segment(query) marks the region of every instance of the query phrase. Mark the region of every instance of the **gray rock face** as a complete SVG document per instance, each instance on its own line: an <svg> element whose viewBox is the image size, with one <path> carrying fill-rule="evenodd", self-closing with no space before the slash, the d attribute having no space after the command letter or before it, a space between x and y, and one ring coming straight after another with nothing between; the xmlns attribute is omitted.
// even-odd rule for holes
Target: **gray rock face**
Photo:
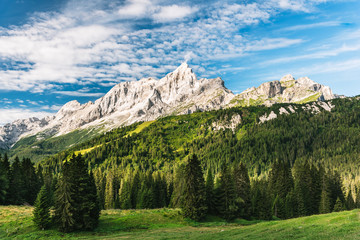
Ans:
<svg viewBox="0 0 360 240"><path fill-rule="evenodd" d="M268 82L262 84L257 88L253 87L237 95L233 100L231 106L242 105L242 106L263 104L269 106L275 103L303 103L313 101L321 101L333 99L339 97L332 93L331 89L327 86L322 85L317 83L313 81L307 77L303 77L296 80L289 74L283 77L280 81L276 81Z"/></svg>
<svg viewBox="0 0 360 240"><path fill-rule="evenodd" d="M8 149L22 136L26 134L28 134L32 132L36 132L47 126L49 123L54 117L47 117L40 119L33 117L33 118L17 120L11 123L9 123L1 127L0 128L0 149Z"/></svg>

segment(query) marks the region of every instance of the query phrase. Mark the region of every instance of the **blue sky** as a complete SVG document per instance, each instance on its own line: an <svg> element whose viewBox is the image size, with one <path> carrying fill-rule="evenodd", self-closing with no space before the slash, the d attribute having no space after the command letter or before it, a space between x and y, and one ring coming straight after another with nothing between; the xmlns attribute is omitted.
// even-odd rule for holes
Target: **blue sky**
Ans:
<svg viewBox="0 0 360 240"><path fill-rule="evenodd" d="M223 1L121 0L115 1L93 0L0 0L0 125L16 119L53 114L65 103L75 99L82 103L95 100L103 95L113 86L122 81L132 81L147 77L160 78L186 60L200 78L221 77L228 88L237 93L266 81L277 80L290 72L295 78L306 76L322 84L329 85L335 93L351 96L360 94L360 1L351 0L293 0Z"/></svg>

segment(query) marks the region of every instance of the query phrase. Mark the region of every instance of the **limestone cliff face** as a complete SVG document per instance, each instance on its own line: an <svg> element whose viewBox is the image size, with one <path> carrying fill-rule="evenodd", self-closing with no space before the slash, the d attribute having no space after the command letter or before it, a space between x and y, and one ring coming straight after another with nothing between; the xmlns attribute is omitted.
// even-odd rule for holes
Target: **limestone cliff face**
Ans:
<svg viewBox="0 0 360 240"><path fill-rule="evenodd" d="M321 101L333 99L339 97L336 95L334 95L329 87L317 83L313 81L307 77L303 77L296 80L290 75L285 75L279 82L278 80L261 84L260 86L256 88L254 87L250 88L239 94L232 100L231 106L242 105L242 106L258 104L263 104L269 106L275 103L302 103L320 100Z"/></svg>

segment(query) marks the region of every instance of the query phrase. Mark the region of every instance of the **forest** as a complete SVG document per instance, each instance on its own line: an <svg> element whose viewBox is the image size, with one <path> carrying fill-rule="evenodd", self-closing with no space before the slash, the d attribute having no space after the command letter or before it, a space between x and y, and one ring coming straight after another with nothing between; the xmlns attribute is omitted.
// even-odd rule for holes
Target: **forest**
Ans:
<svg viewBox="0 0 360 240"><path fill-rule="evenodd" d="M28 204L37 206L44 205L46 209L54 208L56 215L67 200L70 209L84 209L79 212L69 212L75 217L75 221L63 216L64 222L58 225L60 230L69 231L80 229L90 229L96 226L99 210L117 208L122 209L181 208L184 216L200 221L207 215L216 215L230 221L236 218L269 220L275 218L284 219L356 208L360 207L360 193L358 160L360 143L360 130L358 121L360 116L360 101L354 98L332 100L334 107L331 112L323 110L316 114L303 108L304 105L295 105L296 113L287 115L278 115L280 107L289 107L289 104L278 104L269 108L261 106L255 107L234 108L179 116L169 116L147 124L141 123L113 130L77 145L35 164L28 157L21 160L15 157L11 162L5 154L1 159L0 172L0 204ZM215 125L226 125L235 114L241 116L241 123L234 129L229 128L215 129ZM272 111L277 112L278 118L260 124L259 117ZM89 195L79 200L76 193L85 189L93 189ZM94 215L92 226L83 226L87 215ZM76 167L82 171L81 177L69 170ZM60 199L60 189L69 193L68 197ZM61 227L67 222L76 222L75 226ZM49 211L45 210L45 219L49 220ZM90 202L97 203L93 206L86 206ZM41 202L39 195L46 195ZM79 207L72 205L80 201ZM73 187L82 186L82 190Z"/></svg>

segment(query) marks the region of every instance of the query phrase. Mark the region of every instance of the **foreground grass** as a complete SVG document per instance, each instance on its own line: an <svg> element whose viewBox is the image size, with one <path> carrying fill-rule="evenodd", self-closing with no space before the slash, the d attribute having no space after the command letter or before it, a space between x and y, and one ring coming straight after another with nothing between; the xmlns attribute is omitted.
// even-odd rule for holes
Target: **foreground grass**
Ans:
<svg viewBox="0 0 360 240"><path fill-rule="evenodd" d="M139 210L109 210L103 211L100 220L99 227L92 232L78 232L65 234L61 233L54 229L43 231L36 229L32 222L32 207L22 206L0 206L0 239L212 239L210 240L219 239L360 239L360 211L356 210L337 213L326 214L287 220L266 222L238 220L231 223L227 223L218 218L212 217L203 222L195 222L186 220L181 217L179 210L173 209Z"/></svg>

